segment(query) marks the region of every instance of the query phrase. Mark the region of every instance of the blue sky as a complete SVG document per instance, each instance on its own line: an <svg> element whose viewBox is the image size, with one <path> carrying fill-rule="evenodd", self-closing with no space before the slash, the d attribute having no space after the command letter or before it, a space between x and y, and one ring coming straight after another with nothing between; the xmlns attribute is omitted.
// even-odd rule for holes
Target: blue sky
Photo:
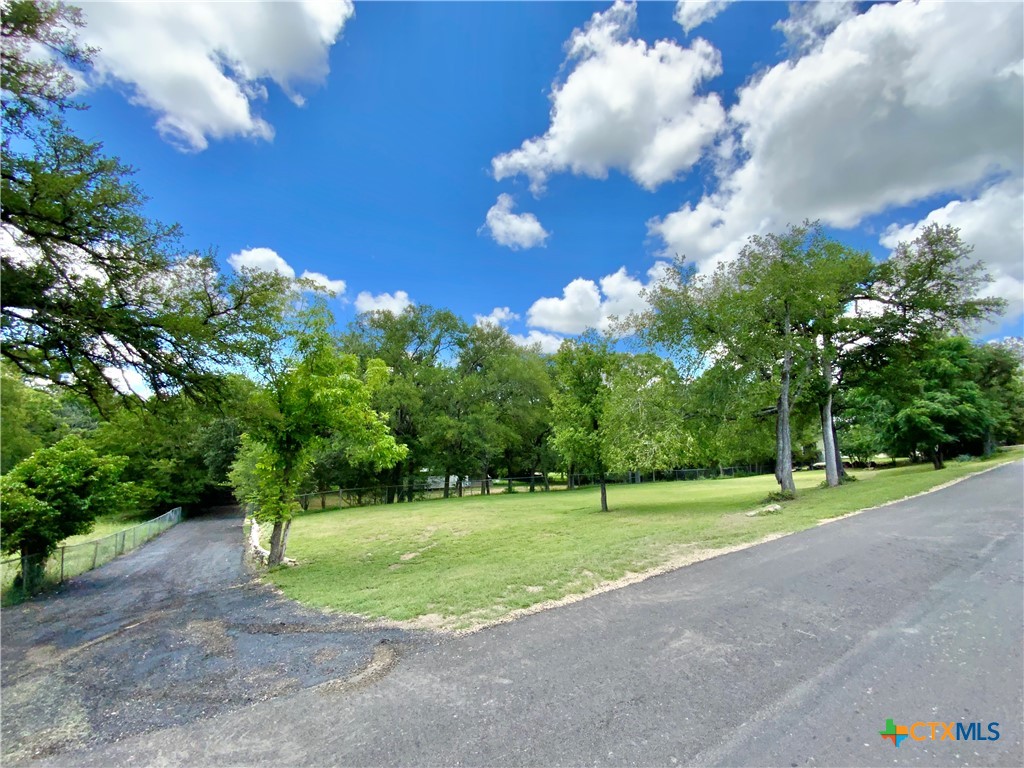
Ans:
<svg viewBox="0 0 1024 768"><path fill-rule="evenodd" d="M991 289L1013 305L1005 322L982 329L982 335L1022 334L1024 268L1022 171L1024 20L1020 4L902 4L666 3L370 3L322 8L302 4L86 5L86 40L100 48L84 99L92 108L73 117L74 126L135 167L155 218L181 223L190 249L216 248L225 271L240 263L325 276L341 294L331 303L341 325L365 307L400 307L404 300L453 309L468 320L488 314L520 336L553 348L561 337L643 304L638 291L675 252L707 268L731 255L748 235L819 217L843 240L883 258L892 244L926 220L956 223L998 280Z"/></svg>

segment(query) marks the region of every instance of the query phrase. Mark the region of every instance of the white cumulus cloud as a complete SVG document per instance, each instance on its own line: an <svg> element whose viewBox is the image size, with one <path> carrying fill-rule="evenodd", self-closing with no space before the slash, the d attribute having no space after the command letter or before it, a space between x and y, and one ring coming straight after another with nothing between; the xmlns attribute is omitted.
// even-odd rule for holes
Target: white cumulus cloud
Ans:
<svg viewBox="0 0 1024 768"><path fill-rule="evenodd" d="M400 314L408 307L414 304L406 291L398 290L393 294L385 292L375 295L367 291L360 292L355 299L355 306L358 312L385 311L394 314Z"/></svg>
<svg viewBox="0 0 1024 768"><path fill-rule="evenodd" d="M477 326L494 325L500 326L507 322L519 319L519 315L511 311L510 307L495 307L488 315L474 314L474 321Z"/></svg>
<svg viewBox="0 0 1024 768"><path fill-rule="evenodd" d="M527 347L539 347L541 351L547 354L553 354L557 352L563 340L563 337L535 330L530 330L527 335L515 334L510 334L513 341L520 346Z"/></svg>
<svg viewBox="0 0 1024 768"><path fill-rule="evenodd" d="M718 162L718 186L695 203L648 224L651 233L664 239L667 252L684 254L705 268L734 255L748 236L812 217L838 227L854 227L867 216L939 194L970 189L998 174L1020 177L1024 151L1024 135L1020 129L1024 102L1021 31L1024 22L1024 5L1017 3L904 3L874 5L863 14L844 19L805 56L776 65L739 90L737 103L729 113L734 153Z"/></svg>
<svg viewBox="0 0 1024 768"><path fill-rule="evenodd" d="M543 246L549 234L540 223L535 215L531 213L516 214L512 212L514 202L511 196L503 193L499 195L497 201L487 212L484 228L488 230L491 236L498 244L517 250L521 248L526 249L537 246Z"/></svg>
<svg viewBox="0 0 1024 768"><path fill-rule="evenodd" d="M285 259L272 249L263 247L242 250L228 257L228 263L236 271L240 271L244 268L248 268L268 272L274 272L292 279L296 279L296 271ZM344 280L332 279L321 273L305 270L297 278L310 281L316 285L318 290L334 296L340 296L344 294L347 286Z"/></svg>
<svg viewBox="0 0 1024 768"><path fill-rule="evenodd" d="M321 273L306 270L300 276L301 279L310 281L318 286L319 290L325 293L335 296L340 296L346 292L346 281L339 279L331 279Z"/></svg>
<svg viewBox="0 0 1024 768"><path fill-rule="evenodd" d="M611 328L614 318L623 318L633 312L642 312L648 305L642 293L651 282L659 279L668 265L660 261L647 272L648 284L628 274L625 267L596 281L578 277L565 286L561 297L547 297L536 300L527 312L527 322L530 326L560 333L573 334L581 333L590 328L606 331Z"/></svg>
<svg viewBox="0 0 1024 768"><path fill-rule="evenodd" d="M1018 318L1024 311L1024 181L1016 177L991 186L973 199L957 200L930 212L923 220L900 227L894 224L887 229L880 241L886 247L892 249L901 241L914 240L928 224L951 225L958 227L963 241L974 246L973 256L984 263L993 280L983 291L984 295L1006 299L1008 304L1004 319L1011 320ZM1000 326L998 319L992 327Z"/></svg>
<svg viewBox="0 0 1024 768"><path fill-rule="evenodd" d="M856 3L849 0L817 0L810 2L790 2L790 16L775 25L785 35L789 48L796 52L806 52L812 50L831 34L840 24L857 14Z"/></svg>
<svg viewBox="0 0 1024 768"><path fill-rule="evenodd" d="M687 34L697 27L711 20L730 4L732 0L678 0L674 16L675 21L681 25Z"/></svg>
<svg viewBox="0 0 1024 768"><path fill-rule="evenodd" d="M272 249L263 247L245 249L228 257L228 264L238 271L245 267L266 272L275 272L290 278L295 278L295 271L283 258Z"/></svg>
<svg viewBox="0 0 1024 768"><path fill-rule="evenodd" d="M648 190L679 177L695 163L726 121L718 94L700 95L697 91L702 82L722 72L720 53L703 39L696 39L689 49L665 39L651 45L629 36L636 22L636 6L619 0L607 11L595 14L583 28L575 30L567 45L566 69L572 69L564 81L552 84L550 125L544 135L524 141L519 148L492 159L492 169L496 180L526 174L535 194L542 191L550 174L567 171L595 178L605 178L610 168L623 171Z"/></svg>
<svg viewBox="0 0 1024 768"><path fill-rule="evenodd" d="M596 328L600 324L602 299L598 287L592 279L577 278L564 287L561 297L547 297L536 300L527 312L527 321L529 325L564 333L581 333L589 328Z"/></svg>
<svg viewBox="0 0 1024 768"><path fill-rule="evenodd" d="M130 100L157 113L157 129L166 140L187 151L202 151L210 140L237 136L267 140L273 137L273 127L257 113L256 103L267 99L266 81L275 82L295 104L302 105L301 86L321 84L328 74L328 52L353 14L352 2L307 1L282 3L183 2L83 3L82 8L86 23L80 35L84 43L97 47L93 72L100 81L116 81L128 85Z"/></svg>

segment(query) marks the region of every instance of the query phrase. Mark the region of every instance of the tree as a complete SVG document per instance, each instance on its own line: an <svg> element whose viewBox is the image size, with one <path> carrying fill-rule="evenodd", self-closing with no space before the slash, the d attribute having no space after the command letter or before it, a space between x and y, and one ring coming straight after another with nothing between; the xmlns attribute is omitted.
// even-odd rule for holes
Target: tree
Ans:
<svg viewBox="0 0 1024 768"><path fill-rule="evenodd" d="M937 470L943 467L945 457L955 452L983 454L992 450L996 442L1016 439L1021 424L1012 420L1024 412L1024 387L1015 361L989 345L977 346L964 337L935 335L890 351L889 365L866 376L852 394L854 423L871 436L892 455L920 455L928 458Z"/></svg>
<svg viewBox="0 0 1024 768"><path fill-rule="evenodd" d="M386 418L373 409L370 398L388 376L384 363L371 359L362 370L356 355L344 354L329 330L333 319L322 299L317 298L298 311L282 342L288 347L272 367L266 370L267 381L252 399L250 427L231 478L243 500L254 504L256 519L273 525L268 565L279 565L284 559L296 495L316 452L331 438L340 438L348 442L352 459L381 469L391 467L406 456L406 447L397 445L386 424Z"/></svg>
<svg viewBox="0 0 1024 768"><path fill-rule="evenodd" d="M237 374L220 377L218 401L214 403L198 402L182 394L154 400L147 408L133 408L120 403L109 409L106 421L98 426L91 438L92 445L104 453L128 456L130 460L124 476L134 482L139 490L141 511L192 506L210 501L223 494L229 468L236 456L245 423L246 411L255 391L254 383Z"/></svg>
<svg viewBox="0 0 1024 768"><path fill-rule="evenodd" d="M993 452L997 444L1007 443L1018 444L1024 442L1024 360L1020 348L1005 342L992 342L976 347L979 376L978 382L983 394L989 403L992 422L983 439L982 453L987 456Z"/></svg>
<svg viewBox="0 0 1024 768"><path fill-rule="evenodd" d="M545 447L550 430L549 414L552 384L547 365L537 351L518 346L504 328L492 323L468 329L461 345L456 372L464 389L468 391L470 407L465 420L477 436L476 456L486 476L486 468L501 457L511 489L513 476L526 473L531 477L531 490L535 487L532 478L547 455Z"/></svg>
<svg viewBox="0 0 1024 768"><path fill-rule="evenodd" d="M344 349L357 355L365 362L374 359L382 360L391 374L373 394L373 407L387 416L389 429L398 443L405 445L408 451L404 463L396 463L387 479L386 502L402 501L401 485L404 478L407 488L405 498L411 501L413 479L436 458L436 453L425 437L425 431L430 430L436 435L444 427L428 424L431 418L430 402L439 403L450 376L445 370L453 367L467 329L465 323L451 312L421 305L408 307L399 313L380 310L360 314L350 326L343 343Z"/></svg>
<svg viewBox="0 0 1024 768"><path fill-rule="evenodd" d="M905 364L908 350L927 349L937 333L962 334L973 330L980 321L992 319L1003 311L1006 301L978 295L991 279L980 262L971 260L972 247L963 242L956 226L927 225L912 241L900 242L887 260L875 264L866 278L848 281L849 291L844 293L846 310L830 328L835 376L834 391L860 389L859 428L856 438L861 452L877 442L870 435L875 417L866 414L864 403L872 400L872 394L865 395L867 383L877 383L879 373ZM923 411L913 418L910 411L905 414L908 426L912 422L922 423ZM892 380L890 386L900 389L903 382Z"/></svg>
<svg viewBox="0 0 1024 768"><path fill-rule="evenodd" d="M1002 313L1006 305L1005 300L978 295L991 280L982 263L971 259L974 247L962 241L958 227L932 224L925 227L914 240L898 244L889 258L877 265L867 289L860 298L868 302L867 313L861 315L867 323L871 341L882 351L885 344L927 337L938 331L959 334L972 330L978 322L991 319Z"/></svg>
<svg viewBox="0 0 1024 768"><path fill-rule="evenodd" d="M72 68L81 68L88 64L93 51L80 45L76 33L83 25L80 10L62 3L42 0L14 0L5 5L0 23L4 54L0 66L0 86L4 94L2 115L5 138L25 133L34 122L45 118L55 110L61 112L73 108L82 108L71 98L76 88ZM39 55L34 49L37 45L48 55Z"/></svg>
<svg viewBox="0 0 1024 768"><path fill-rule="evenodd" d="M682 262L649 292L650 310L632 321L636 329L652 344L661 345L678 354L689 356L712 361L732 366L750 376L773 382L776 420L775 472L782 494L795 495L791 410L803 386L814 378L813 364L818 354L810 328L823 295L827 295L827 281L816 270L815 234L811 225L791 227L786 233L751 237L736 260L721 265L710 275L698 276Z"/></svg>
<svg viewBox="0 0 1024 768"><path fill-rule="evenodd" d="M675 368L670 362L650 353L632 356L622 356L608 379L608 389L603 403L601 453L605 465L612 471L647 471L671 469L679 466L689 448L688 436L683 429L681 406L682 386Z"/></svg>
<svg viewBox="0 0 1024 768"><path fill-rule="evenodd" d="M613 369L614 358L607 341L589 333L577 339L566 339L554 357L555 377L551 416L553 433L552 443L569 465L570 473L583 469L597 474L600 484L601 511L608 511L605 462L602 453L602 429L608 392L607 379Z"/></svg>
<svg viewBox="0 0 1024 768"><path fill-rule="evenodd" d="M87 395L102 410L109 405L106 393L125 389L126 372L136 372L150 392L161 396L179 390L195 396L216 394L216 379L210 374L253 353L253 338L269 333L283 310L280 304L287 279L273 273L250 271L228 278L219 275L212 257L185 253L179 248L179 228L151 220L142 213L146 198L131 180L133 169L103 154L101 144L86 142L74 135L63 120L63 112L75 107L70 67L87 66L91 52L79 46L74 31L82 24L77 9L43 0L16 0L5 9L2 22L3 140L0 162L0 281L3 285L0 333L2 355L28 377L45 379ZM38 59L30 50L41 45L53 58Z"/></svg>
<svg viewBox="0 0 1024 768"><path fill-rule="evenodd" d="M0 491L4 507L0 522L4 553L19 552L22 558L21 578L26 586L36 583L47 558L62 540L70 536L88 532L97 516L129 509L134 503L134 488L119 480L128 459L122 457L100 456L77 435L69 435L51 447L40 449L0 478Z"/></svg>
<svg viewBox="0 0 1024 768"><path fill-rule="evenodd" d="M96 410L86 401L72 393L44 385L30 386L12 365L0 362L0 474L5 473L40 448L49 447L72 432L87 435L95 431L98 425Z"/></svg>
<svg viewBox="0 0 1024 768"><path fill-rule="evenodd" d="M860 331L859 323L848 315L848 307L864 289L865 284L870 281L874 264L869 254L852 249L826 236L820 226L816 224L811 227L806 268L808 279L807 289L812 293L814 299L810 319L800 330L814 342L818 352L820 378L815 390L819 414L827 486L832 487L839 485L843 472L843 467L833 410L840 380L838 367L842 362L844 342Z"/></svg>

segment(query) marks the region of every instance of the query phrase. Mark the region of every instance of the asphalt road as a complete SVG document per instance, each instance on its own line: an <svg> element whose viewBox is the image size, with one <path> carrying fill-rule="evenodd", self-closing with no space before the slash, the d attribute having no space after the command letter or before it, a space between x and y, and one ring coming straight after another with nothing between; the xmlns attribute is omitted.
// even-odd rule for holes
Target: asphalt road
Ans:
<svg viewBox="0 0 1024 768"><path fill-rule="evenodd" d="M924 497L855 516L463 638L406 644L396 666L380 680L342 690L308 688L204 719L53 757L53 765L783 765L1022 765L1024 720L1024 573L1022 531L1024 503L1024 464L1017 462ZM904 741L898 749L879 735L889 717L901 726L926 721L999 723L999 741Z"/></svg>

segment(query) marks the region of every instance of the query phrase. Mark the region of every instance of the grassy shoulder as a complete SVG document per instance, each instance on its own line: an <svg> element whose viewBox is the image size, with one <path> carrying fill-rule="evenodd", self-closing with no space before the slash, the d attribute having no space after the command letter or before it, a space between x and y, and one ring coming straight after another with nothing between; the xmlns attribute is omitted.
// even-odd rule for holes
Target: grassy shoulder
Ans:
<svg viewBox="0 0 1024 768"><path fill-rule="evenodd" d="M142 514L133 511L115 515L101 516L96 519L89 532L69 537L61 542L60 546L70 546L90 542L122 531L146 522L156 515Z"/></svg>
<svg viewBox="0 0 1024 768"><path fill-rule="evenodd" d="M1024 456L1024 450L1014 449L985 461L952 463L939 472L925 464L854 472L858 480L835 489L820 489L823 472L797 472L798 499L784 503L781 513L748 517L745 513L761 506L766 495L778 488L772 476L609 487L610 513L599 513L597 490L503 495L349 509L299 516L292 525L288 554L298 560L298 567L276 569L267 575L286 595L309 605L377 618L408 620L455 629L491 622L519 609L595 589L603 583L705 552L808 528L824 520L919 493L977 471Z"/></svg>

